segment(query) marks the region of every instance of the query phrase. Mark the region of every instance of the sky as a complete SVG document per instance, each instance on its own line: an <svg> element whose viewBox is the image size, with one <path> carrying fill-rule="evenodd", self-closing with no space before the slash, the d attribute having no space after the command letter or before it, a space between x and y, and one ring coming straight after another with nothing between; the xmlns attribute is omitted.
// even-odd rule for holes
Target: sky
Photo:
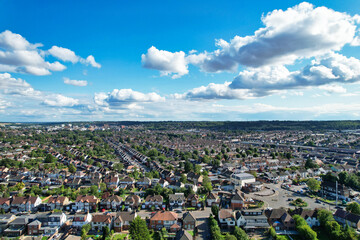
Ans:
<svg viewBox="0 0 360 240"><path fill-rule="evenodd" d="M147 121L169 120L194 121L206 120L215 121L224 120L237 121L270 120L358 120L360 116L360 4L355 1L252 1L174 1L116 1L66 0L58 1L0 0L0 122L120 121L124 120Z"/></svg>

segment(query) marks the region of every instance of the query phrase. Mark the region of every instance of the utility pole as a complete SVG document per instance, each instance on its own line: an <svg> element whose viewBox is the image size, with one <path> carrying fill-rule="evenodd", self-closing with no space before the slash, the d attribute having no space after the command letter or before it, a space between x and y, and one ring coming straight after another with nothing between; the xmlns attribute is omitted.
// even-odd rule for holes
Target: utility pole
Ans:
<svg viewBox="0 0 360 240"><path fill-rule="evenodd" d="M336 181L336 208L338 205L338 181Z"/></svg>

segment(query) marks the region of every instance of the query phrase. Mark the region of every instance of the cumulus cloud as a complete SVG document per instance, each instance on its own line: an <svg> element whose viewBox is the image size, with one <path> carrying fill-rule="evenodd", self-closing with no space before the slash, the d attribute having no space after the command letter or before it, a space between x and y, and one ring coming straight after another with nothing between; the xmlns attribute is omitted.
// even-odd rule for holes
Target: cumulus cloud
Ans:
<svg viewBox="0 0 360 240"><path fill-rule="evenodd" d="M282 65L278 66L270 66L245 70L239 73L239 74L230 85L231 88L238 89L251 89L256 92L266 92L270 90L279 90L310 87L313 86L320 86L335 83L349 83L358 82L360 79L360 60L352 57L348 58L340 54L332 53L315 60L310 64L298 71L294 71L292 72Z"/></svg>
<svg viewBox="0 0 360 240"><path fill-rule="evenodd" d="M54 46L47 51L39 49L44 45L38 43L34 44L30 43L23 37L8 30L0 33L0 72L15 72L36 75L49 75L53 71L62 71L66 69L64 65L58 61L50 62L44 59L47 55L51 55L64 62L71 62L73 63L80 62L86 65L90 65L99 68L102 66L97 63L92 55L91 55L84 59L78 56L72 51L70 49Z"/></svg>
<svg viewBox="0 0 360 240"><path fill-rule="evenodd" d="M47 51L53 56L63 61L69 61L73 63L77 63L78 62L80 58L77 56L76 55L73 51L69 49L56 46L53 46L52 48Z"/></svg>
<svg viewBox="0 0 360 240"><path fill-rule="evenodd" d="M333 84L329 85L324 85L319 87L319 89L321 89L327 91L329 93L346 93L347 91L344 87L339 85Z"/></svg>
<svg viewBox="0 0 360 240"><path fill-rule="evenodd" d="M52 48L48 50L48 53L53 56L65 62L68 61L74 63L80 62L81 63L86 65L90 65L93 67L97 68L101 68L101 64L97 63L95 60L94 56L90 55L85 59L78 56L73 51L69 49L56 46L53 46Z"/></svg>
<svg viewBox="0 0 360 240"><path fill-rule="evenodd" d="M249 68L240 72L238 76L231 82L226 82L223 84L210 83L210 85L198 87L181 94L174 94L175 98L196 100L205 99L203 100L218 99L245 99L262 97L273 94L283 92L287 90L292 90L289 95L303 96L303 92L294 90L313 87L317 87L329 93L346 93L346 89L338 84L341 84L360 82L360 60L352 57L348 58L340 54L332 53L314 60L308 65L297 71L289 71L284 65L274 66L267 66L260 68Z"/></svg>
<svg viewBox="0 0 360 240"><path fill-rule="evenodd" d="M310 58L320 56L335 51L339 51L346 44L358 45L359 40L355 35L359 21L357 16L351 16L345 13L338 12L325 7L314 7L311 3L304 2L300 4L285 10L275 10L261 17L264 27L257 30L253 35L241 37L242 36L236 36L228 42L222 39L216 41L217 50L210 52L197 53L191 50L187 56L181 51L174 53L166 51L158 50L154 47L150 47L147 54L143 54L143 67L155 69L166 72L179 73L177 76L181 76L188 73L188 64L198 65L201 70L207 72L236 71L239 65L247 67L256 68L267 66L273 66L293 64L297 60ZM170 56L174 57L176 53L181 61L174 61ZM148 54L152 56L147 58Z"/></svg>
<svg viewBox="0 0 360 240"><path fill-rule="evenodd" d="M100 64L96 62L94 57L91 55L90 55L85 59L80 59L80 62L87 65L91 65L93 67L97 68L101 68L101 64Z"/></svg>
<svg viewBox="0 0 360 240"><path fill-rule="evenodd" d="M85 80L72 80L68 78L64 77L63 79L65 84L76 86L82 87L87 86L88 82Z"/></svg>
<svg viewBox="0 0 360 240"><path fill-rule="evenodd" d="M54 94L56 95L52 95L48 96L48 99L46 99L42 102L46 105L58 107L72 107L79 104L79 101L80 100L69 97L64 96L60 94Z"/></svg>
<svg viewBox="0 0 360 240"><path fill-rule="evenodd" d="M35 90L29 83L22 79L18 78L18 79L14 78L8 73L0 74L0 92L2 95L10 98L14 101L19 103L28 102L23 100L24 98L36 102L41 102L46 105L50 106L59 107L71 107L79 105L79 100L61 95L61 94L48 93L46 92Z"/></svg>
<svg viewBox="0 0 360 240"><path fill-rule="evenodd" d="M136 103L164 102L165 98L153 92L151 93L143 93L129 89L115 89L111 92L107 93L96 93L94 99L95 104L99 106L110 107L128 108L132 108L137 107Z"/></svg>
<svg viewBox="0 0 360 240"><path fill-rule="evenodd" d="M228 86L232 83L230 82L225 82L224 84L220 84L210 83L209 85L196 88L190 90L182 94L175 94L172 96L176 99L202 100L203 99L207 100L226 99L241 99L241 100L253 98L255 97L254 93L247 89L233 89Z"/></svg>
<svg viewBox="0 0 360 240"><path fill-rule="evenodd" d="M173 79L180 77L188 73L188 67L185 58L185 53L182 51L173 53L168 51L159 50L153 46L148 49L147 54L142 54L141 59L143 67L147 68L160 70L162 75L171 75Z"/></svg>

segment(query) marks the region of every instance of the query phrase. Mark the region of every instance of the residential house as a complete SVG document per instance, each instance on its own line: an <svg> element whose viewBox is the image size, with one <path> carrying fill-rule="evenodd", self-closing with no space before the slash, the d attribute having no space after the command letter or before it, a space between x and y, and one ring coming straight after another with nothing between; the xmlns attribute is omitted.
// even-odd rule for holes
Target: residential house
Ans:
<svg viewBox="0 0 360 240"><path fill-rule="evenodd" d="M57 210L62 210L64 207L65 206L69 204L69 199L68 197L60 196L50 196L46 204L49 208L50 210L59 209Z"/></svg>
<svg viewBox="0 0 360 240"><path fill-rule="evenodd" d="M150 209L155 208L153 209L159 210L164 207L163 204L163 197L160 195L148 195L145 200L145 203L143 203L142 208L145 209Z"/></svg>
<svg viewBox="0 0 360 240"><path fill-rule="evenodd" d="M247 210L237 211L235 215L237 223L237 226L242 227L246 230L256 231L260 231L262 232L270 227L270 225L269 225L263 209L255 209L253 210Z"/></svg>
<svg viewBox="0 0 360 240"><path fill-rule="evenodd" d="M175 212L169 211L157 211L155 214L150 217L149 226L150 229L159 230L163 229L161 228L165 228L168 230L177 228L177 224L178 216Z"/></svg>
<svg viewBox="0 0 360 240"><path fill-rule="evenodd" d="M187 231L185 230L182 230L178 231L175 237L175 240L193 240L193 236Z"/></svg>
<svg viewBox="0 0 360 240"><path fill-rule="evenodd" d="M187 230L194 230L196 226L196 219L192 213L190 212L186 212L183 216L183 228Z"/></svg>
<svg viewBox="0 0 360 240"><path fill-rule="evenodd" d="M2 209L6 212L8 212L10 209L11 203L11 199L9 198L0 198L0 209Z"/></svg>
<svg viewBox="0 0 360 240"><path fill-rule="evenodd" d="M316 209L310 209L298 208L291 212L292 216L296 214L300 216L304 219L305 219L309 226L311 227L315 226L316 227L320 226L320 223L317 217L318 210Z"/></svg>
<svg viewBox="0 0 360 240"><path fill-rule="evenodd" d="M124 204L125 202L125 206L131 209L137 209L141 202L141 198L137 195L133 194L131 195L130 195L126 198Z"/></svg>
<svg viewBox="0 0 360 240"><path fill-rule="evenodd" d="M75 207L75 210L80 210L86 212L91 211L95 211L96 207L97 209L97 204L99 203L99 199L94 196L90 195L81 195L77 197L74 207Z"/></svg>
<svg viewBox="0 0 360 240"><path fill-rule="evenodd" d="M195 194L189 194L187 198L186 197L187 204L188 206L193 207L199 207L202 205L199 202L199 196Z"/></svg>
<svg viewBox="0 0 360 240"><path fill-rule="evenodd" d="M92 220L92 216L91 214L87 212L88 213L76 213L74 216L72 225L73 227L82 228L83 225L90 224Z"/></svg>
<svg viewBox="0 0 360 240"><path fill-rule="evenodd" d="M116 215L114 222L114 228L115 232L121 232L124 230L128 230L130 227L130 223L136 218L137 214L137 213L133 211L131 212L118 212Z"/></svg>
<svg viewBox="0 0 360 240"><path fill-rule="evenodd" d="M210 206L215 205L219 206L220 202L220 198L216 192L210 192L208 196L207 197L206 202L208 207L212 207Z"/></svg>
<svg viewBox="0 0 360 240"><path fill-rule="evenodd" d="M136 186L139 188L145 188L145 189L150 187L152 183L151 179L147 177L144 177L140 179L136 182Z"/></svg>
<svg viewBox="0 0 360 240"><path fill-rule="evenodd" d="M235 219L233 212L231 209L220 209L218 214L219 224L220 222L220 227L226 227L228 228L235 227L236 222Z"/></svg>
<svg viewBox="0 0 360 240"><path fill-rule="evenodd" d="M30 196L26 197L13 197L13 198L11 202L11 212L18 212L31 211L35 210L36 207L40 205L42 201L41 200L39 197L33 197Z"/></svg>
<svg viewBox="0 0 360 240"><path fill-rule="evenodd" d="M231 209L236 210L242 209L244 207L245 197L244 193L242 192L238 189L236 189L235 192L231 198Z"/></svg>
<svg viewBox="0 0 360 240"><path fill-rule="evenodd" d="M169 204L171 209L178 208L183 208L185 204L185 198L184 193L176 193L174 194L169 194Z"/></svg>
<svg viewBox="0 0 360 240"><path fill-rule="evenodd" d="M266 211L265 214L267 216L269 224L277 231L282 230L294 230L295 228L295 222L294 220L288 212L284 209L271 209L273 210Z"/></svg>
<svg viewBox="0 0 360 240"><path fill-rule="evenodd" d="M122 199L121 197L116 195L112 195L102 199L100 203L100 207L101 209L105 209L110 210L110 209L117 210L119 209L122 203Z"/></svg>
<svg viewBox="0 0 360 240"><path fill-rule="evenodd" d="M344 226L348 225L353 228L359 230L360 228L360 215L354 214L338 208L334 215L334 219L338 222Z"/></svg>
<svg viewBox="0 0 360 240"><path fill-rule="evenodd" d="M12 214L1 214L0 217L0 233L2 233L7 227L8 229L9 224L16 219L16 216Z"/></svg>
<svg viewBox="0 0 360 240"><path fill-rule="evenodd" d="M337 194L339 199L350 201L350 191L346 186L342 184L338 184L337 183L329 181L323 181L321 184L321 189L320 191L323 196L325 196L335 198L336 196L336 189L337 187L338 192ZM338 185L336 187L336 184Z"/></svg>
<svg viewBox="0 0 360 240"><path fill-rule="evenodd" d="M108 227L110 231L111 230L113 225L113 215L112 215L108 213L104 214L97 214L93 215L91 223L92 230L97 231L102 231L103 227Z"/></svg>

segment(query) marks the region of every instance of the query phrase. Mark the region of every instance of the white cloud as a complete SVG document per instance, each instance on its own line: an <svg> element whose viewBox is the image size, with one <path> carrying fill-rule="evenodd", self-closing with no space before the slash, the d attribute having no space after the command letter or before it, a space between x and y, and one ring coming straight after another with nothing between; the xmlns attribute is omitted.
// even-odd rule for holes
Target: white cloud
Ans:
<svg viewBox="0 0 360 240"><path fill-rule="evenodd" d="M46 99L42 102L46 105L58 107L72 107L79 104L79 101L80 100L69 97L64 96L60 94L54 94L56 95L52 95L48 96L48 99Z"/></svg>
<svg viewBox="0 0 360 240"><path fill-rule="evenodd" d="M82 87L87 86L88 82L85 80L71 80L68 78L64 77L63 79L65 84L76 86Z"/></svg>
<svg viewBox="0 0 360 240"><path fill-rule="evenodd" d="M30 103L43 102L45 105L57 107L72 107L78 105L80 100L64 96L60 94L49 93L41 91L36 90L28 83L25 80L12 78L10 74L6 73L0 74L0 93L4 96L10 99L18 105L24 103Z"/></svg>
<svg viewBox="0 0 360 240"><path fill-rule="evenodd" d="M53 46L52 48L48 50L48 53L53 56L61 60L66 62L67 61L74 63L80 62L81 63L86 65L90 65L93 67L97 68L101 68L101 64L97 63L95 60L94 56L90 55L85 59L78 56L73 51L69 49L56 46Z"/></svg>
<svg viewBox="0 0 360 240"><path fill-rule="evenodd" d="M40 92L33 89L30 84L25 81L21 79L18 79L12 78L10 74L6 73L1 74L0 72L0 92L3 92L4 94L15 95L19 95L31 97L37 97L41 95L41 93Z"/></svg>
<svg viewBox="0 0 360 240"><path fill-rule="evenodd" d="M230 86L231 88L238 89L251 89L255 92L264 94L270 90L280 90L300 88L305 88L311 86L320 86L335 83L352 83L360 81L360 60L352 57L348 58L340 54L330 53L313 61L311 64L306 66L299 71L290 72L285 66L275 66L251 69L245 70L239 73Z"/></svg>
<svg viewBox="0 0 360 240"><path fill-rule="evenodd" d="M78 56L72 51L70 49L54 46L47 51L41 50L42 44L34 44L30 43L23 37L8 30L0 33L0 72L10 72L25 73L35 75L47 75L51 74L51 71L62 71L67 68L61 63L57 61L53 62L46 61L45 58L49 54L59 59L64 62L70 62L74 63L78 62L95 67L100 68L100 64L96 63L94 57L91 55L84 59Z"/></svg>
<svg viewBox="0 0 360 240"><path fill-rule="evenodd" d="M257 30L253 35L244 37L236 36L228 42L222 39L216 41L216 46L220 47L212 52L205 52L197 54L192 50L187 57L183 52L172 53L171 52L158 50L154 47L150 48L147 54L143 56L144 67L155 69L167 72L178 73L182 70L178 77L188 73L188 64L198 65L202 71L208 72L235 71L239 65L256 68L267 66L275 66L293 64L296 60L317 57L335 51L339 51L346 44L354 44L356 36L355 35L359 16L353 17L345 13L338 12L325 7L314 7L311 3L304 2L286 10L275 10L263 16L261 20L265 26ZM180 61L176 63L165 56L172 56L181 53ZM152 54L153 58L149 60L144 57Z"/></svg>
<svg viewBox="0 0 360 240"><path fill-rule="evenodd" d="M31 44L24 38L20 35L19 34L15 34L8 30L4 31L5 32L0 33L0 48L7 50L22 50L35 49L38 47L42 46L42 44Z"/></svg>
<svg viewBox="0 0 360 240"><path fill-rule="evenodd" d="M185 58L185 54L183 51L172 53L167 51L159 50L153 46L148 49L147 54L142 54L141 59L143 67L147 68L160 70L162 75L172 75L172 78L177 78L182 76L188 73L188 67Z"/></svg>
<svg viewBox="0 0 360 240"><path fill-rule="evenodd" d="M324 85L319 87L319 89L321 89L327 91L329 93L345 93L348 91L345 88L339 85L333 84L329 85Z"/></svg>
<svg viewBox="0 0 360 240"><path fill-rule="evenodd" d="M145 94L131 89L115 89L111 92L107 93L96 93L94 98L94 102L99 106L111 107L118 108L116 107L123 108L130 108L139 107L135 104L138 103L162 102L166 100L155 92Z"/></svg>
<svg viewBox="0 0 360 240"><path fill-rule="evenodd" d="M53 56L63 61L69 61L73 63L77 63L78 62L80 58L77 56L76 55L73 51L69 49L56 46L53 46L52 48L47 51Z"/></svg>
<svg viewBox="0 0 360 240"><path fill-rule="evenodd" d="M101 68L101 64L100 64L96 62L94 57L91 55L90 55L85 59L81 59L80 62L87 65L91 65L93 67L97 68Z"/></svg>
<svg viewBox="0 0 360 240"><path fill-rule="evenodd" d="M172 96L176 99L202 100L205 99L205 100L228 99L242 99L240 100L254 98L255 96L250 90L246 89L232 89L228 86L232 83L228 82L223 83L225 84L219 84L211 83L207 86L203 86L190 90L183 94L175 94Z"/></svg>

